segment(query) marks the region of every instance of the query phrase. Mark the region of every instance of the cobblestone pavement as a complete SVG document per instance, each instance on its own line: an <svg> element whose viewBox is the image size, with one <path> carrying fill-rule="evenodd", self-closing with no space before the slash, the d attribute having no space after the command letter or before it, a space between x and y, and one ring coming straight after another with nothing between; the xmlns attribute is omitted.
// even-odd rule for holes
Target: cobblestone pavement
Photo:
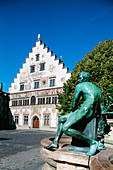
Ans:
<svg viewBox="0 0 113 170"><path fill-rule="evenodd" d="M55 136L55 132L48 132L36 130L11 130L9 131L0 131L0 170L41 170L44 163L40 155L40 147L41 149L40 141L44 138L52 136Z"/></svg>

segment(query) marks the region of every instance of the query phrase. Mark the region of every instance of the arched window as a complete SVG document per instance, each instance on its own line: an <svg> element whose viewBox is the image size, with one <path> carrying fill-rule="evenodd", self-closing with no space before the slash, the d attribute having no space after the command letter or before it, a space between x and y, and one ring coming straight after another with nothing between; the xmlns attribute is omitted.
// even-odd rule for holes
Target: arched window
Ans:
<svg viewBox="0 0 113 170"><path fill-rule="evenodd" d="M32 96L31 99L31 105L35 105L36 104L36 100L35 96Z"/></svg>

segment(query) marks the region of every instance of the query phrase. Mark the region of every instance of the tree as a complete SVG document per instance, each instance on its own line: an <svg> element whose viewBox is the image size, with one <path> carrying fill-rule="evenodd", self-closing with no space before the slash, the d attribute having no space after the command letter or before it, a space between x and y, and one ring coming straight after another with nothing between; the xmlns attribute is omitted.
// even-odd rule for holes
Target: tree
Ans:
<svg viewBox="0 0 113 170"><path fill-rule="evenodd" d="M102 92L102 97L104 105L107 107L110 101L110 99L113 95L113 40L109 40L109 39L103 42L99 42L99 45L96 45L94 49L90 52L86 53L86 54L83 60L82 58L78 64L77 62L75 67L76 68L74 68L70 78L63 86L63 93L58 93L58 96L59 104L56 106L60 113L60 115L65 114L71 112L72 102L74 94L74 91L77 84L77 77L79 72L86 72L90 73L91 77L91 82L92 82L98 87L99 87ZM81 103L80 101L79 106L80 108Z"/></svg>

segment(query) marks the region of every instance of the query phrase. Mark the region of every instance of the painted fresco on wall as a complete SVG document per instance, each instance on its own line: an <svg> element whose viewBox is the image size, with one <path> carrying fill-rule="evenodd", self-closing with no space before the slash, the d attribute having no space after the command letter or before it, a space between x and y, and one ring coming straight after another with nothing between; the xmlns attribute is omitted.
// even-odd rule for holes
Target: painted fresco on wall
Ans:
<svg viewBox="0 0 113 170"><path fill-rule="evenodd" d="M51 114L51 112L50 111L47 107L45 111L43 111L43 115L46 114Z"/></svg>
<svg viewBox="0 0 113 170"><path fill-rule="evenodd" d="M21 72L20 78L20 82L27 80L28 76L28 72L23 72L22 74Z"/></svg>
<svg viewBox="0 0 113 170"><path fill-rule="evenodd" d="M29 84L25 85L25 89L28 90L32 89L31 88L31 86L32 85Z"/></svg>
<svg viewBox="0 0 113 170"><path fill-rule="evenodd" d="M31 74L30 76L34 79L40 78L41 76L45 74L44 72L42 73L43 72L39 73Z"/></svg>
<svg viewBox="0 0 113 170"><path fill-rule="evenodd" d="M61 80L62 83L66 82L65 81L65 77L62 77Z"/></svg>
<svg viewBox="0 0 113 170"><path fill-rule="evenodd" d="M25 114L29 114L29 112L30 111L26 110L22 113Z"/></svg>
<svg viewBox="0 0 113 170"><path fill-rule="evenodd" d="M63 93L63 89L59 88L61 89L53 89L47 90L41 91L43 90L39 91L25 92L24 93L14 94L9 97L12 99L14 99L26 97L26 98L29 97L34 96L32 95L37 96L41 96L52 95L56 95L57 93L57 91L61 93Z"/></svg>
<svg viewBox="0 0 113 170"><path fill-rule="evenodd" d="M56 67L52 64L50 64L49 67L49 71L52 72L53 72L53 71L55 68Z"/></svg>
<svg viewBox="0 0 113 170"><path fill-rule="evenodd" d="M32 107L32 110L30 116L31 117L36 114L40 116L41 118L41 107L39 106L36 106Z"/></svg>
<svg viewBox="0 0 113 170"><path fill-rule="evenodd" d="M41 87L48 87L48 77L44 78L41 78Z"/></svg>
<svg viewBox="0 0 113 170"><path fill-rule="evenodd" d="M42 59L46 58L45 57L44 53L42 56Z"/></svg>
<svg viewBox="0 0 113 170"><path fill-rule="evenodd" d="M17 85L14 85L14 89L16 90L17 89Z"/></svg>

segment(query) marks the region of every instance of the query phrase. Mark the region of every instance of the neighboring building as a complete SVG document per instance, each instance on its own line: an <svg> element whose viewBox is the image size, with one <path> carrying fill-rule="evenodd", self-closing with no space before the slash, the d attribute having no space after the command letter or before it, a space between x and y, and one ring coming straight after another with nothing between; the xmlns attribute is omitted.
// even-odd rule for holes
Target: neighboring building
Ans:
<svg viewBox="0 0 113 170"><path fill-rule="evenodd" d="M7 129L9 128L9 94L2 91L2 82L0 85L0 130Z"/></svg>
<svg viewBox="0 0 113 170"><path fill-rule="evenodd" d="M27 58L25 63L23 63L23 68L20 69L20 73L17 74L17 78L14 78L14 81L9 89L10 97L10 109L15 121L17 128L36 128L49 130L53 130L57 127L58 121L58 116L57 118L58 111L55 104L58 103L57 95L57 91L62 92L63 83L70 78L71 73L68 72L68 67L64 68L64 64L63 63L60 59L56 59L56 55L52 55L52 51L49 51L49 48L44 46L46 45L40 40L36 41L36 46L32 48L32 52L29 53L29 57Z"/></svg>

